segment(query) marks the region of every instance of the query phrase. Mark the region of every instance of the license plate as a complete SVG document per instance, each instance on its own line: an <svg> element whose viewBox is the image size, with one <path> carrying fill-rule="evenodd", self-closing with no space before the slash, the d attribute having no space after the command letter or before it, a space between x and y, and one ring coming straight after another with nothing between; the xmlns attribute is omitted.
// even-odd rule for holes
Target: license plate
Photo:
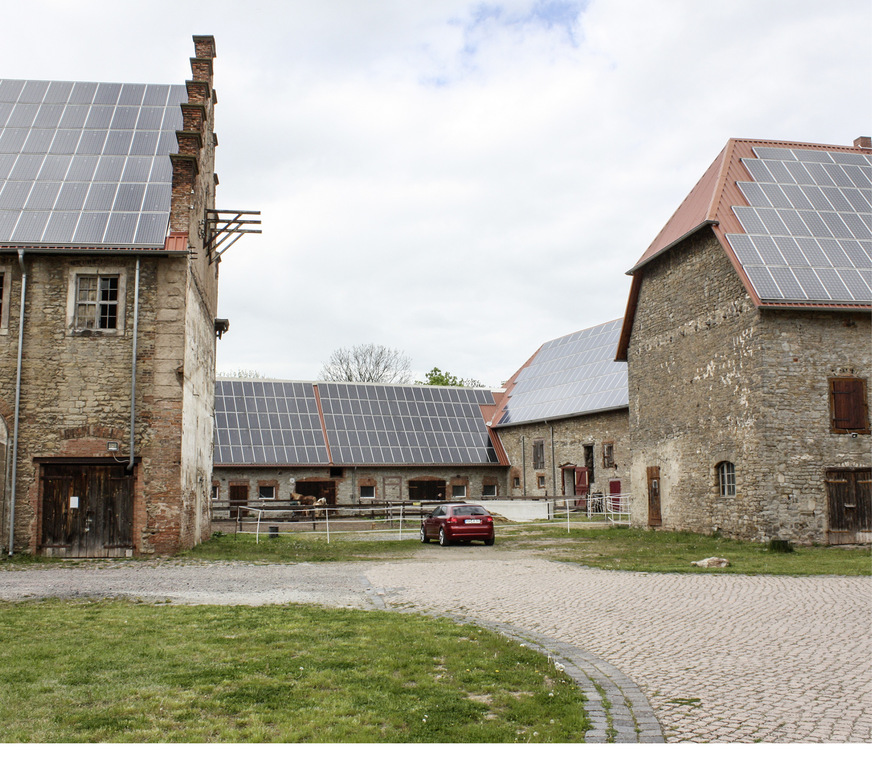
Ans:
<svg viewBox="0 0 872 761"><path fill-rule="evenodd" d="M481 524L481 519L466 519L465 522L467 524Z"/></svg>

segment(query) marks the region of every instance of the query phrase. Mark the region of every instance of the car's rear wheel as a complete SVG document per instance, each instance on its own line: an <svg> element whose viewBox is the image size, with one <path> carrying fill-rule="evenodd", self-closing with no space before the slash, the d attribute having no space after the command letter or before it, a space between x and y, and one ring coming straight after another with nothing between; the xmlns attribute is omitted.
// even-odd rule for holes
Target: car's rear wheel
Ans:
<svg viewBox="0 0 872 761"><path fill-rule="evenodd" d="M446 546L450 543L444 529L440 527L439 534L439 542L440 546Z"/></svg>
<svg viewBox="0 0 872 761"><path fill-rule="evenodd" d="M428 536L427 538L426 532L424 526L421 526L420 531L420 541L423 543L429 543L430 540Z"/></svg>
<svg viewBox="0 0 872 761"><path fill-rule="evenodd" d="M484 544L487 546L493 546L495 541L495 538L496 537L492 536L484 540Z"/></svg>

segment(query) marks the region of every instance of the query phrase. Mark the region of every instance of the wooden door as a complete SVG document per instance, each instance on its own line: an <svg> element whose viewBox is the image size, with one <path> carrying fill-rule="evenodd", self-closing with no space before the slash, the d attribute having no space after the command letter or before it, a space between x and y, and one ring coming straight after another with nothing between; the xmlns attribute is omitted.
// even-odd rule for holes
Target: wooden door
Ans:
<svg viewBox="0 0 872 761"><path fill-rule="evenodd" d="M661 507L661 494L660 471L658 466L647 467L648 499L648 526L653 527L662 526Z"/></svg>
<svg viewBox="0 0 872 761"><path fill-rule="evenodd" d="M828 507L829 539L830 543L854 543L860 540L858 533L872 531L872 469L832 469L826 471L826 480Z"/></svg>
<svg viewBox="0 0 872 761"><path fill-rule="evenodd" d="M41 547L45 550L60 550L66 557L105 557L117 555L133 547L132 536L132 512L133 478L124 465L65 464L61 465L42 465L42 526Z"/></svg>
<svg viewBox="0 0 872 761"><path fill-rule="evenodd" d="M575 487L577 496L587 496L589 489L589 469L586 467L577 467L575 470Z"/></svg>
<svg viewBox="0 0 872 761"><path fill-rule="evenodd" d="M228 494L230 509L230 517L234 519L239 516L239 506L247 506L249 497L249 482L243 483L230 483L228 486Z"/></svg>

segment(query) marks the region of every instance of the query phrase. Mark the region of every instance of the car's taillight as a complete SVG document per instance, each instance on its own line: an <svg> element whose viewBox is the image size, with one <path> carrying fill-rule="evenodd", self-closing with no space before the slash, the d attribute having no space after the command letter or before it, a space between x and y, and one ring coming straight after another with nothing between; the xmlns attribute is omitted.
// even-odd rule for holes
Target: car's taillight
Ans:
<svg viewBox="0 0 872 761"><path fill-rule="evenodd" d="M456 524L460 522L460 518L454 516L447 518L447 523L454 524Z"/></svg>

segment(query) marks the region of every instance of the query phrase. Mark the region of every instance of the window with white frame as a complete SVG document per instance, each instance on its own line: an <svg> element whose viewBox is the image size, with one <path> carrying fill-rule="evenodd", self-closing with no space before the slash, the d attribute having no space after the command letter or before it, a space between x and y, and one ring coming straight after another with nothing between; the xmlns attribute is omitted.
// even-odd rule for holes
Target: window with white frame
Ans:
<svg viewBox="0 0 872 761"><path fill-rule="evenodd" d="M220 493L220 482L216 482L212 484L211 497L214 500L218 500Z"/></svg>
<svg viewBox="0 0 872 761"><path fill-rule="evenodd" d="M494 484L484 484L482 487L482 497L497 497L497 486Z"/></svg>
<svg viewBox="0 0 872 761"><path fill-rule="evenodd" d="M723 497L732 497L736 496L736 490L735 467L734 463L727 461L722 461L716 466L719 495Z"/></svg>
<svg viewBox="0 0 872 761"><path fill-rule="evenodd" d="M274 500L276 497L276 489L275 485L258 485L258 498L264 500Z"/></svg>
<svg viewBox="0 0 872 761"><path fill-rule="evenodd" d="M375 485L360 485L360 499L375 499Z"/></svg>
<svg viewBox="0 0 872 761"><path fill-rule="evenodd" d="M455 484L451 486L452 494L452 499L464 499L467 495L467 489L466 485L460 484Z"/></svg>

